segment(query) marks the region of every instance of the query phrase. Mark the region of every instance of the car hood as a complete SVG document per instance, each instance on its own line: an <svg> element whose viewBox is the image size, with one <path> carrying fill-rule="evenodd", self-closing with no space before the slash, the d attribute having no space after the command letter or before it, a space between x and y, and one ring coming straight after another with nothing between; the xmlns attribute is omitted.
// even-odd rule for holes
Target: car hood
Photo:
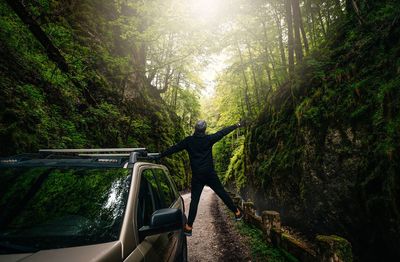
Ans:
<svg viewBox="0 0 400 262"><path fill-rule="evenodd" d="M82 261L96 261L100 260L113 261L118 261L122 260L122 246L120 241L116 241L107 243L92 245L76 247L55 249L38 251L39 252L34 253L14 254L0 255L0 262L14 262L18 261L27 262L43 262L47 261L68 262L72 261L77 262Z"/></svg>

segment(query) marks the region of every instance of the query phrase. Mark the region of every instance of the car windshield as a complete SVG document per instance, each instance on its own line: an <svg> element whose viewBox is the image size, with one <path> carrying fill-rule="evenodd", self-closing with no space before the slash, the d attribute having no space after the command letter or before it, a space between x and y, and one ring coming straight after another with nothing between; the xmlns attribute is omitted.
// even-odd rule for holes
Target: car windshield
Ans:
<svg viewBox="0 0 400 262"><path fill-rule="evenodd" d="M10 253L33 252L38 250L68 247L93 244L118 240L128 196L131 179L131 170L120 168L92 168L28 167L26 168L0 168L0 253Z"/></svg>

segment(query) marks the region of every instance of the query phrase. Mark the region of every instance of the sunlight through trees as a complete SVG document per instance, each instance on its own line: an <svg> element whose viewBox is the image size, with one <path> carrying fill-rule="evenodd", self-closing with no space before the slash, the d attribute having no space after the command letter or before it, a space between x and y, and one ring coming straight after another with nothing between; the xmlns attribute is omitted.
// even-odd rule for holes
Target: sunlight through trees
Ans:
<svg viewBox="0 0 400 262"><path fill-rule="evenodd" d="M214 147L216 170L229 187L258 199L265 207L285 210L281 214L296 226L313 232L320 229L348 236L361 260L396 255L400 231L399 191L400 121L399 2L389 0L163 0L6 0L0 2L0 155L37 151L40 147L147 147L153 151L162 150L192 133L195 121L200 118L208 120L210 132L243 119L251 121L250 127L233 132ZM165 161L182 190L190 183L190 173L186 155L182 154Z"/></svg>

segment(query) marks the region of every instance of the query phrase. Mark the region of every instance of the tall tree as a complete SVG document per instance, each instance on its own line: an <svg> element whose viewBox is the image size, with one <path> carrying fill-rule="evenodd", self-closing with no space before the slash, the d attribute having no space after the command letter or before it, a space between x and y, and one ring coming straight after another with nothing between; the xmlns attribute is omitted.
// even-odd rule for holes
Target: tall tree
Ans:
<svg viewBox="0 0 400 262"><path fill-rule="evenodd" d="M240 60L240 71L241 69L244 85L243 92L244 100L246 107L247 111L251 117L253 114L252 109L250 101L249 92L249 86L245 70L245 68L243 56L238 42L236 38L236 46L237 50Z"/></svg>
<svg viewBox="0 0 400 262"><path fill-rule="evenodd" d="M259 85L257 80L255 67L255 63L249 42L248 43L248 39L246 42L247 51L248 51L251 73L252 75L254 88L256 101L257 103L257 109L260 110L261 108L260 94L259 89Z"/></svg>
<svg viewBox="0 0 400 262"><path fill-rule="evenodd" d="M314 5L317 11L317 17L320 24L321 30L322 33L324 38L328 37L327 36L327 34L324 21L320 6L318 5Z"/></svg>
<svg viewBox="0 0 400 262"><path fill-rule="evenodd" d="M307 29L310 36L311 45L314 46L316 45L316 41L317 37L316 29L315 18L312 6L312 0L305 0L305 12L307 20Z"/></svg>
<svg viewBox="0 0 400 262"><path fill-rule="evenodd" d="M270 63L268 53L268 40L267 35L265 22L263 20L262 22L264 38L262 45L264 49L265 59L265 68L267 75L268 82L268 86L270 87L272 86L272 82L270 66L269 65ZM284 67L283 65L283 70L286 70L286 62L285 58L283 58L283 63L285 63ZM281 46L279 47L283 49L283 42L282 44L282 48ZM284 52L284 50L282 51ZM282 54L284 55L284 53Z"/></svg>
<svg viewBox="0 0 400 262"><path fill-rule="evenodd" d="M299 0L296 0L292 3L294 3L294 9L296 9L296 13L298 14L298 24L300 28L301 33L304 46L307 55L309 52L309 46L307 36L304 27L303 20L300 7Z"/></svg>
<svg viewBox="0 0 400 262"><path fill-rule="evenodd" d="M299 0L291 0L291 4L293 12L293 25L295 38L295 51L297 64L301 62L303 58L303 52L301 39L300 28L301 20L300 13Z"/></svg>
<svg viewBox="0 0 400 262"><path fill-rule="evenodd" d="M293 75L294 71L294 41L293 34L292 9L291 0L285 0L285 4L286 18L288 33L287 31L288 41L288 64L289 74L290 78Z"/></svg>
<svg viewBox="0 0 400 262"><path fill-rule="evenodd" d="M280 57L282 65L282 70L284 73L284 75L286 75L287 69L287 65L285 51L283 41L283 32L281 23L281 19L277 11L274 8L274 13L275 23L277 28L278 36L279 49L280 53ZM266 32L265 23L263 23L263 27L265 33Z"/></svg>

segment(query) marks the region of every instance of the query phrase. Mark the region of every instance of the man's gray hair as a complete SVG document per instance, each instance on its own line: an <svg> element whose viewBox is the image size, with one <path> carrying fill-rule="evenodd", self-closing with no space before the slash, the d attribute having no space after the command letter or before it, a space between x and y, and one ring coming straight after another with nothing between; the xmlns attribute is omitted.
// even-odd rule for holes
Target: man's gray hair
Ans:
<svg viewBox="0 0 400 262"><path fill-rule="evenodd" d="M205 133L206 127L207 129L207 124L205 120L199 120L195 125L195 133Z"/></svg>

